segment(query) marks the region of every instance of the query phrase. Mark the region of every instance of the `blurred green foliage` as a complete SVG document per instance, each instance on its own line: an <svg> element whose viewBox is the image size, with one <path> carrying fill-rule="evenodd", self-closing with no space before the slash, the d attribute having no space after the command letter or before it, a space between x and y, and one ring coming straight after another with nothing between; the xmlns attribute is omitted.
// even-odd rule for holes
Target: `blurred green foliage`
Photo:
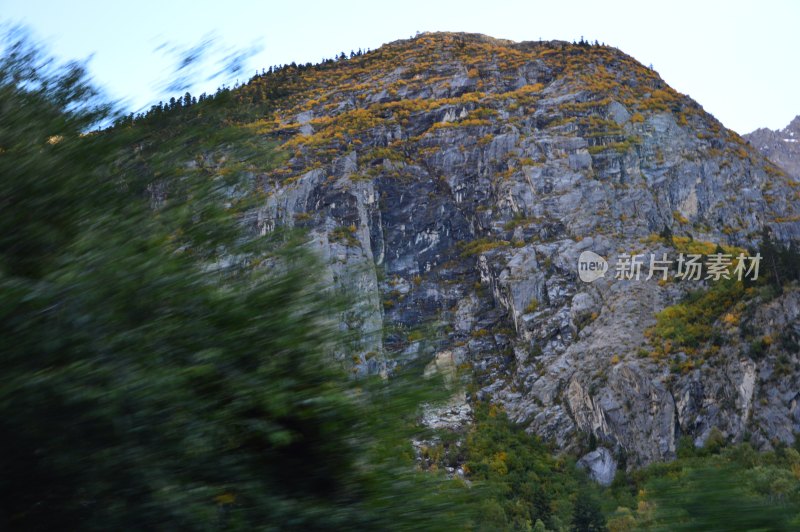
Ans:
<svg viewBox="0 0 800 532"><path fill-rule="evenodd" d="M656 464L634 475L634 480L640 488L640 507L637 515L638 527L653 530L776 530L787 531L800 529L800 454L796 449L780 446L774 451L759 454L748 443L724 447L713 441L701 449L685 448L680 459L668 464Z"/></svg>
<svg viewBox="0 0 800 532"><path fill-rule="evenodd" d="M800 525L800 454L795 448L780 446L774 451L758 453L749 444L727 445L720 431L714 430L704 446L697 448L686 438L681 441L677 459L668 463L659 463L628 473L620 470L611 486L602 488L595 484L566 457L554 457L551 448L510 421L500 408L479 404L476 411L476 422L467 439L466 454L470 481L485 494L479 504L475 530L554 530L558 531L709 530L729 531L746 530L797 530Z"/></svg>
<svg viewBox="0 0 800 532"><path fill-rule="evenodd" d="M332 363L331 352L344 341L331 316L341 305L328 287L318 285L317 266L295 235L260 243L242 237L243 181L254 154L262 166L273 159L267 146L232 143L238 134L234 124L225 129L213 118L170 128L120 127L110 131L86 133L109 115L77 64L62 69L45 59L24 36L14 35L0 66L0 332L3 362L0 397L0 528L23 530L119 530L452 529L464 526L468 506L455 504L467 491L462 484L415 471L409 441L420 399L428 396L410 379L354 381Z"/></svg>

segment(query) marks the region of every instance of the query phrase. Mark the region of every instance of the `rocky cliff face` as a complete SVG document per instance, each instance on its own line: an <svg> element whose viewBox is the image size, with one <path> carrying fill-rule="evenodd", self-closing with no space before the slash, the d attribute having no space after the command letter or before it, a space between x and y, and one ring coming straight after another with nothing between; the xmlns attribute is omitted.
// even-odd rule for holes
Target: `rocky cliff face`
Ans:
<svg viewBox="0 0 800 532"><path fill-rule="evenodd" d="M797 116L788 126L781 130L775 131L764 128L759 129L743 137L774 163L785 170L796 179L800 178L800 116Z"/></svg>
<svg viewBox="0 0 800 532"><path fill-rule="evenodd" d="M658 333L656 314L680 301L691 290L712 288L712 282L615 280L612 261L621 253L677 254L707 242L745 248L755 246L763 226L783 242L800 238L799 184L689 99L671 89L659 76L616 49L555 42L517 43L464 34L427 34L318 69L297 69L294 93L283 99L278 113L252 125L255 133L280 140L288 159L280 170L255 176L268 197L247 223L262 235L281 225L306 227L327 264L330 280L362 297L360 306L341 318L344 326L368 332L352 371L373 374L414 359L469 376L470 392L426 417L434 426L456 428L469 421L468 402L483 398L503 405L513 418L564 449L577 448L591 435L623 465L633 466L673 457L682 435L701 443L715 428L732 440L750 439L761 447L792 440L800 425L797 339L800 335L800 293L790 290L770 301L752 292L732 302L689 345ZM613 269L594 283L583 283L577 276L577 257L587 249L609 259ZM267 75L244 89L254 91L270 82Z"/></svg>

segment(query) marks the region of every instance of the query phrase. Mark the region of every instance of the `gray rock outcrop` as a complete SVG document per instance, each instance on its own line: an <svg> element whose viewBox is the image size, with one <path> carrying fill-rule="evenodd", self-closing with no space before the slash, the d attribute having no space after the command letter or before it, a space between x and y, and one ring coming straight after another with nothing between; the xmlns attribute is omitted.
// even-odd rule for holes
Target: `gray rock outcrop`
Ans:
<svg viewBox="0 0 800 532"><path fill-rule="evenodd" d="M576 463L579 468L586 469L592 479L603 486L609 486L613 481L616 473L617 465L616 461L610 451L604 447L600 447L595 450L585 455Z"/></svg>

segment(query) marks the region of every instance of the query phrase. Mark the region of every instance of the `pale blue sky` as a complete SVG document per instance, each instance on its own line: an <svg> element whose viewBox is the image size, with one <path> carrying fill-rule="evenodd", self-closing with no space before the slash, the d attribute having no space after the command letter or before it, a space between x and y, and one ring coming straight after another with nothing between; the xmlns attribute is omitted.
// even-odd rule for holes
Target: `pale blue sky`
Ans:
<svg viewBox="0 0 800 532"><path fill-rule="evenodd" d="M239 81L244 81L260 68L288 62L315 62L345 50L371 48L424 31L458 31L477 32L518 41L545 39L579 40L580 36L614 45L647 65L651 64L672 87L691 96L730 128L744 134L758 127L783 128L800 110L800 41L797 36L800 25L800 2L791 0L735 1L569 1L408 1L383 4L377 1L223 1L183 0L115 2L95 0L52 1L36 0L0 0L0 21L25 23L56 54L67 59L92 57L89 70L110 95L123 101L128 109L137 110L172 95L164 89L174 66L164 51L155 51L160 44L189 47L215 35L217 47L244 48L257 44L263 50L249 59ZM235 78L202 83L191 88L192 93L214 90L221 81L233 85Z"/></svg>

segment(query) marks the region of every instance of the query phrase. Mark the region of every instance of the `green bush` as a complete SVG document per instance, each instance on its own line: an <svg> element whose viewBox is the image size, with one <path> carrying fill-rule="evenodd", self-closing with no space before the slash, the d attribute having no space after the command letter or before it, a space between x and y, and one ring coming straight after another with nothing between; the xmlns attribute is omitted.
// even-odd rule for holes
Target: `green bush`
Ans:
<svg viewBox="0 0 800 532"><path fill-rule="evenodd" d="M732 279L721 279L706 290L693 291L680 303L666 308L656 315L656 325L646 332L658 353L667 354L671 351L683 350L691 354L704 343L712 339L714 323L729 309L744 297L744 288L742 282Z"/></svg>

